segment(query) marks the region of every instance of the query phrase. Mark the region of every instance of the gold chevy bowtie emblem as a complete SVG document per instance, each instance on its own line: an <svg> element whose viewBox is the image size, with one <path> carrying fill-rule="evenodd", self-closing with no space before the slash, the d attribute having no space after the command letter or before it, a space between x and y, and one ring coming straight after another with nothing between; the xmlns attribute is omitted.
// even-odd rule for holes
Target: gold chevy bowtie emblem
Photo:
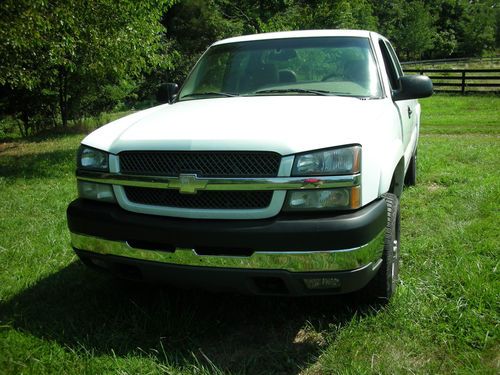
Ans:
<svg viewBox="0 0 500 375"><path fill-rule="evenodd" d="M178 188L181 194L196 194L198 190L204 190L208 182L205 180L198 179L197 174L180 174L179 177L178 182L171 183L171 187Z"/></svg>

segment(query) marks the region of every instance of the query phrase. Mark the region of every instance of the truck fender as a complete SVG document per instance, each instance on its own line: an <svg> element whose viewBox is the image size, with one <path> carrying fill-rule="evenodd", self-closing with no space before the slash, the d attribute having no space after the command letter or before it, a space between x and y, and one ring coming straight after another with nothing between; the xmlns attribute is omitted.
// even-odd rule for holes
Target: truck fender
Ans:
<svg viewBox="0 0 500 375"><path fill-rule="evenodd" d="M381 164L383 166L380 171L379 188L378 195L380 196L388 192L394 193L396 196L400 197L403 189L405 168L404 161L404 148L400 140L394 140L388 147L388 152L386 152Z"/></svg>

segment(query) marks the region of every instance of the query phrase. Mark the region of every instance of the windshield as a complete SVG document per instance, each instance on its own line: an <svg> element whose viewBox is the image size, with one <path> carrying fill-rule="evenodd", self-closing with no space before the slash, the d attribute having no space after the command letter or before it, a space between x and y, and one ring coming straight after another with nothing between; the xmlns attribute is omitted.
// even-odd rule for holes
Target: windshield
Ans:
<svg viewBox="0 0 500 375"><path fill-rule="evenodd" d="M297 38L266 40L224 44L211 47L202 57L187 79L178 96L179 100L189 100L210 97L219 97L265 95L336 95L373 98L381 96L380 83L369 40L365 38L353 37L316 37L312 38Z"/></svg>

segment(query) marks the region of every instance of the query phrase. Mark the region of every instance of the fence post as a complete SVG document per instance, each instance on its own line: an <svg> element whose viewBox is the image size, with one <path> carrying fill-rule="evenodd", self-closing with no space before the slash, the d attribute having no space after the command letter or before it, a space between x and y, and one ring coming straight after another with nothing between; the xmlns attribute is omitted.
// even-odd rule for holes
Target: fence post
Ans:
<svg viewBox="0 0 500 375"><path fill-rule="evenodd" d="M462 70L462 82L461 91L462 95L465 95L465 89L466 75L466 71L464 70Z"/></svg>

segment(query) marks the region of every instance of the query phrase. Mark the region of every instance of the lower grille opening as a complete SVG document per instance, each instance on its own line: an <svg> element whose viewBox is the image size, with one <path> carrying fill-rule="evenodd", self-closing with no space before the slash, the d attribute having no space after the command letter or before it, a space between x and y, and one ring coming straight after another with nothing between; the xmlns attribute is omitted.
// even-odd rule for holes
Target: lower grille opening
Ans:
<svg viewBox="0 0 500 375"><path fill-rule="evenodd" d="M231 256L248 257L252 255L254 251L250 249L238 248L232 248L228 249L217 247L197 247L194 249L197 255L206 256L212 255L213 256Z"/></svg>
<svg viewBox="0 0 500 375"><path fill-rule="evenodd" d="M260 209L268 207L271 203L273 191L199 191L195 194L181 194L179 191L171 189L146 188L138 187L125 187L125 192L128 200L134 203L167 207L186 208L211 209Z"/></svg>
<svg viewBox="0 0 500 375"><path fill-rule="evenodd" d="M309 290L314 291L335 291L340 290L341 286L341 282L338 278L332 277L322 277L318 278L307 278L303 279L305 287Z"/></svg>
<svg viewBox="0 0 500 375"><path fill-rule="evenodd" d="M127 243L130 247L138 249L153 250L168 252L172 252L171 253L175 252L175 246L171 245L154 242L144 241L129 240Z"/></svg>
<svg viewBox="0 0 500 375"><path fill-rule="evenodd" d="M283 280L279 278L275 277L257 277L253 279L260 293L273 294L289 294L288 288L286 286Z"/></svg>

